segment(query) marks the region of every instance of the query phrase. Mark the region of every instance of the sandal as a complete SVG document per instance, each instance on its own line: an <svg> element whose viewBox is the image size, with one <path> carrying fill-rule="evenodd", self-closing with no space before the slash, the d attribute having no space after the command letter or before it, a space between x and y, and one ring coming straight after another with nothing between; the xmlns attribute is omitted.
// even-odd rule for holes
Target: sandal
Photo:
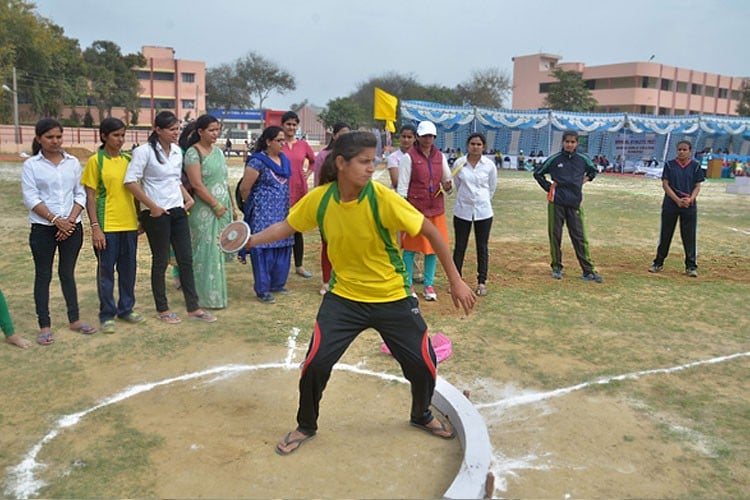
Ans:
<svg viewBox="0 0 750 500"><path fill-rule="evenodd" d="M304 437L296 439L290 439L292 432L290 432L283 438L282 442L278 443L275 448L276 453L282 456L290 455L296 451L306 442L315 438L316 434L310 435L306 435L303 433ZM282 445L286 447L292 444L296 444L297 446L288 451L284 451L281 447Z"/></svg>
<svg viewBox="0 0 750 500"><path fill-rule="evenodd" d="M42 346L47 346L52 344L56 341L55 340L52 333L51 332L48 332L44 333L39 333L37 337L37 343Z"/></svg>
<svg viewBox="0 0 750 500"><path fill-rule="evenodd" d="M217 319L214 315L209 312L204 310L199 314L194 315L190 314L189 315L188 317L192 320L200 320L205 322L209 322L209 323L217 321Z"/></svg>
<svg viewBox="0 0 750 500"><path fill-rule="evenodd" d="M295 271L297 275L303 278L308 279L312 277L312 273L308 271L302 267L298 267Z"/></svg>
<svg viewBox="0 0 750 500"><path fill-rule="evenodd" d="M98 331L96 327L88 323L83 323L77 327L70 327L70 330L76 332L86 335L90 335L95 333Z"/></svg>
<svg viewBox="0 0 750 500"><path fill-rule="evenodd" d="M486 296L488 292L487 291L485 284L479 284L477 289L476 291L476 295L479 296Z"/></svg>
<svg viewBox="0 0 750 500"><path fill-rule="evenodd" d="M181 323L181 319L173 311L168 313L158 313L157 316L158 319L168 324L177 324Z"/></svg>
<svg viewBox="0 0 750 500"><path fill-rule="evenodd" d="M439 427L430 427L427 425L436 419L433 418L428 424L420 424L410 421L410 425L411 425L432 435L433 436L448 440L454 439L456 435L455 431L450 431L442 422L438 421L440 425ZM446 433L446 435L440 433Z"/></svg>

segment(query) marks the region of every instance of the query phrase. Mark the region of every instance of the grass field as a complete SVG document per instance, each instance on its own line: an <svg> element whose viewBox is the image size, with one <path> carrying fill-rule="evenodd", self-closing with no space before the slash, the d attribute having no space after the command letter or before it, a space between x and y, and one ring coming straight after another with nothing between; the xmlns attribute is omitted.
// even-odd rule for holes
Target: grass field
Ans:
<svg viewBox="0 0 750 500"><path fill-rule="evenodd" d="M527 172L500 172L491 242L489 295L480 299L473 314L464 319L450 307L443 275L438 271L439 302L420 304L432 331L441 331L453 340L454 355L441 365L441 375L460 388L469 390L487 423L495 453L496 497L558 497L747 498L750 487L750 197L725 193L725 181L707 180L699 198L699 279L686 278L679 233L661 274L647 274L657 243L662 193L659 180L632 177L601 176L585 187L586 222L593 261L605 281L601 284L583 282L567 234L562 245L566 276L562 282L550 279L544 194ZM116 335L86 337L65 331L64 303L55 276L51 288L53 327L59 333L56 345L23 351L7 346L0 350L0 430L0 466L4 470L19 463L59 416L83 410L127 386L209 367L216 361L260 360L275 348L283 355L290 329L301 328L300 343L306 343L319 300L319 281L289 277L293 293L270 307L253 300L251 269L229 264L230 308L217 312L216 328L184 323L178 330L151 319L143 331L124 326ZM41 458L52 467L40 472L46 484L35 494L45 497L242 496L396 497L385 490L336 492L312 489L301 495L285 490L168 490L153 472L171 437L166 428L146 429L137 416L147 410L118 405L86 422L88 438L76 433L48 444ZM9 302L17 331L32 340L37 329L32 292L33 265L28 247L28 223L17 180L0 181L0 226L3 248L0 264L0 285ZM86 239L76 273L84 320L95 321L98 307L94 282L95 260ZM377 354L376 335L369 333L346 354L347 361L398 375L391 359ZM154 310L148 286L149 257L147 243L141 240L137 293L140 310L153 318ZM306 265L317 272L319 236L308 234ZM475 258L471 241L463 274L474 287ZM282 425L268 439L271 444L293 421L293 413L285 412ZM184 307L180 294L170 289L170 301L178 312ZM339 410L324 399L322 411L327 415ZM85 457L85 466L75 467L77 457ZM293 408L294 384L287 391ZM330 457L344 450L327 448ZM240 411L229 404L225 412Z"/></svg>

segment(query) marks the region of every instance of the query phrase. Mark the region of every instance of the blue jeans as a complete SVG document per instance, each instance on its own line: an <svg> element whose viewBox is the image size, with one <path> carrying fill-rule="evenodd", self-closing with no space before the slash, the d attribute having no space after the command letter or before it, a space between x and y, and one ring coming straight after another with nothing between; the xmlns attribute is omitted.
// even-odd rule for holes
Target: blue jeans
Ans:
<svg viewBox="0 0 750 500"><path fill-rule="evenodd" d="M51 326L49 311L49 288L51 281L55 252L59 251L58 273L63 295L67 308L67 315L69 323L74 323L79 320L79 307L74 273L77 260L83 241L83 232L80 222L76 227L74 233L65 240L58 241L54 238L58 230L55 226L49 226L41 224L32 224L29 242L35 266L34 291L34 297L39 328L47 328Z"/></svg>
<svg viewBox="0 0 750 500"><path fill-rule="evenodd" d="M105 232L106 246L104 250L95 250L98 262L97 273L98 293L100 304L99 318L101 322L114 319L115 316L124 317L132 313L135 303L134 291L136 276L137 241L138 231L122 231L120 232ZM119 298L116 305L114 296L115 276L115 269L118 275L118 286Z"/></svg>

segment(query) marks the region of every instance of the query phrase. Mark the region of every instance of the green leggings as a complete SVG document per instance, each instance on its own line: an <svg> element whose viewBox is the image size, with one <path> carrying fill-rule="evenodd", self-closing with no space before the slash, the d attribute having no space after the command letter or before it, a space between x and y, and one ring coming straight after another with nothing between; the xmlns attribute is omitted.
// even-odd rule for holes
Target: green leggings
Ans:
<svg viewBox="0 0 750 500"><path fill-rule="evenodd" d="M8 307L6 300L1 289L0 292L0 327L6 337L12 336L15 332L13 324Z"/></svg>

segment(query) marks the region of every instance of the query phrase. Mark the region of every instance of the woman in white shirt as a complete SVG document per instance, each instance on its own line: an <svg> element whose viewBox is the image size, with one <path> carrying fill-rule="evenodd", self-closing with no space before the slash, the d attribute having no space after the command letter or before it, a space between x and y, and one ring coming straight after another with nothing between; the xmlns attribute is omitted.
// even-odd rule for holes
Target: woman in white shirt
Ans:
<svg viewBox="0 0 750 500"><path fill-rule="evenodd" d="M457 159L452 170L456 192L453 221L455 237L453 259L457 269L461 272L471 227L474 226L478 262L477 275L478 286L476 292L480 297L487 294L486 285L489 255L488 244L493 218L492 199L496 190L497 172L493 161L483 155L486 145L486 139L482 133L472 133L467 140L467 155Z"/></svg>
<svg viewBox="0 0 750 500"><path fill-rule="evenodd" d="M135 148L124 179L125 186L145 208L139 215L139 220L147 235L152 254L151 283L158 318L168 324L178 324L182 321L169 307L166 294L165 274L169 261L171 245L178 265L181 285L189 318L209 322L217 321L215 316L199 307L199 302L194 283L191 241L187 212L194 202L181 183L182 153L176 143L180 133L179 121L173 112L163 111L156 115L154 129L146 144Z"/></svg>
<svg viewBox="0 0 750 500"><path fill-rule="evenodd" d="M54 341L49 310L49 291L55 254L59 252L58 274L67 309L69 329L85 334L94 334L97 328L80 320L74 270L83 240L80 215L86 203L86 193L80 182L82 170L79 160L61 150L63 131L62 126L54 119L46 118L37 122L32 148L33 156L24 162L22 173L22 189L24 205L29 209L31 228L29 241L35 265L34 298L40 331L36 342L41 345L51 345Z"/></svg>

